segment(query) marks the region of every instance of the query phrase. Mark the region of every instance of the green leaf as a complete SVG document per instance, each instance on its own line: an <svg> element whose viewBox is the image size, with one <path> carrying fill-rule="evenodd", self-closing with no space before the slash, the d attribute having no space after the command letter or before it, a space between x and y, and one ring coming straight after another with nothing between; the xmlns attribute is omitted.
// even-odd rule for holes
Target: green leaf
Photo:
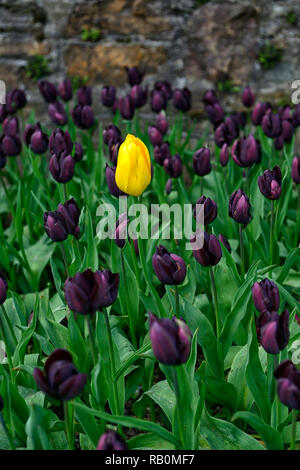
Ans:
<svg viewBox="0 0 300 470"><path fill-rule="evenodd" d="M234 413L232 420L233 421L240 419L244 421L259 433L266 445L269 450L283 450L284 448L282 440L280 435L277 430L262 421L262 419L255 415L249 412L241 412Z"/></svg>

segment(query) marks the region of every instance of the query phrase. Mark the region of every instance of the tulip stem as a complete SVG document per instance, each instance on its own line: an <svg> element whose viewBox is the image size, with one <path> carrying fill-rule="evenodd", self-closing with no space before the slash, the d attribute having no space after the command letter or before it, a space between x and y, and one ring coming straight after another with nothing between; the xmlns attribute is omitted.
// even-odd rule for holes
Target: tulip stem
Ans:
<svg viewBox="0 0 300 470"><path fill-rule="evenodd" d="M65 422L66 432L68 443L69 448L70 450L74 450L75 449L74 440L74 434L72 434L72 428L73 426L71 422L71 417L69 411L69 405L68 401L64 401L63 404L64 412L64 416Z"/></svg>
<svg viewBox="0 0 300 470"><path fill-rule="evenodd" d="M175 408L177 417L178 435L182 448L184 448L184 436L182 422L181 418L180 401L180 394L177 376L176 366L172 366L172 375L174 388L176 399L176 403Z"/></svg>
<svg viewBox="0 0 300 470"><path fill-rule="evenodd" d="M14 444L13 440L7 427L3 417L2 412L0 412L0 421L3 428L4 432L6 435L11 450L16 450L16 448Z"/></svg>
<svg viewBox="0 0 300 470"><path fill-rule="evenodd" d="M296 426L298 414L298 411L294 409L292 412L292 427L291 434L292 432L291 439L291 445L289 450L295 450L296 436Z"/></svg>
<svg viewBox="0 0 300 470"><path fill-rule="evenodd" d="M69 278L69 272L68 265L66 257L65 249L63 243L63 241L60 245L61 247L64 263L66 273Z"/></svg>
<svg viewBox="0 0 300 470"><path fill-rule="evenodd" d="M114 411L117 416L119 416L120 415L118 394L117 385L115 378L116 371L115 360L115 359L112 336L110 326L109 319L106 308L103 308L103 310L105 322L107 332L107 336L109 345L110 363L111 372L111 376L113 388L113 392L115 405L115 409Z"/></svg>
<svg viewBox="0 0 300 470"><path fill-rule="evenodd" d="M135 349L137 349L137 342L135 334L135 330L133 322L132 316L130 313L129 303L129 299L128 284L127 284L125 268L124 257L122 249L120 251L120 256L121 266L122 276L124 284L125 290L125 302L129 324L130 333L132 342Z"/></svg>
<svg viewBox="0 0 300 470"><path fill-rule="evenodd" d="M218 303L217 292L214 274L213 267L212 267L209 268L211 281L212 288L212 292L215 310L216 331L216 335L218 339L219 338L220 332L220 323L219 314Z"/></svg>
<svg viewBox="0 0 300 470"><path fill-rule="evenodd" d="M65 202L67 202L68 198L68 194L67 185L66 182L64 185L63 183L64 194Z"/></svg>
<svg viewBox="0 0 300 470"><path fill-rule="evenodd" d="M93 360L94 366L97 364L97 355L95 343L93 326L92 323L90 315L86 315L85 318L89 334L89 341L90 343Z"/></svg>
<svg viewBox="0 0 300 470"><path fill-rule="evenodd" d="M175 303L176 305L175 314L177 318L180 318L180 313L179 296L178 287L179 286L175 285Z"/></svg>
<svg viewBox="0 0 300 470"><path fill-rule="evenodd" d="M274 264L273 263L273 259L274 243L274 200L271 200L271 210L270 229L270 255L269 253L270 259L270 265ZM272 277L272 270L270 273L270 277Z"/></svg>
<svg viewBox="0 0 300 470"><path fill-rule="evenodd" d="M244 246L243 239L242 226L243 225L239 224L239 229L240 247L241 267L241 273L242 281L244 281L245 271L245 261Z"/></svg>

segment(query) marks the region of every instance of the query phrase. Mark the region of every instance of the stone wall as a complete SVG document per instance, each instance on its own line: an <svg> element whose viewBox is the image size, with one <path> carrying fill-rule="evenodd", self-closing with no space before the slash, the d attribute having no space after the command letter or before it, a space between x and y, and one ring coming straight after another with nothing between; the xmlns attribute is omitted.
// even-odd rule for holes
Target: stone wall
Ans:
<svg viewBox="0 0 300 470"><path fill-rule="evenodd" d="M276 1L256 0L209 0L133 0L0 0L0 78L6 81L9 88L22 85L28 90L31 103L37 107L40 99L36 84L26 76L25 70L29 57L37 54L49 57L51 72L48 78L56 83L67 74L72 76L89 77L89 83L100 88L104 84L114 84L124 89L126 79L124 66L137 65L146 70L146 82L151 85L157 78L168 78L177 86L189 86L193 93L193 109L197 115L203 112L201 98L204 91L209 88L250 84L257 91L259 96L280 102L288 100L291 93L290 85L293 80L300 79L299 29L300 21L300 2L293 0ZM283 52L282 56L270 70L265 70L258 61L261 48L268 42ZM99 30L100 38L94 42L81 39L81 31L93 29ZM237 95L224 93L223 100L229 108L239 101Z"/></svg>

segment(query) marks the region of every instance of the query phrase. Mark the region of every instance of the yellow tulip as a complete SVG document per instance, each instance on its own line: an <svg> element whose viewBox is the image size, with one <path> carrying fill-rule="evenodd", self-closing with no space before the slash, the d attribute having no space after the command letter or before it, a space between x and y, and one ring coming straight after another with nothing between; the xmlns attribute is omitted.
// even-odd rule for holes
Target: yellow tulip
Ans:
<svg viewBox="0 0 300 470"><path fill-rule="evenodd" d="M145 144L140 139L135 137L134 135L128 134L125 140L120 146L118 154L117 166L115 174L115 180L118 187L127 194L134 196L140 196L149 184L151 180L151 165L149 152Z"/></svg>

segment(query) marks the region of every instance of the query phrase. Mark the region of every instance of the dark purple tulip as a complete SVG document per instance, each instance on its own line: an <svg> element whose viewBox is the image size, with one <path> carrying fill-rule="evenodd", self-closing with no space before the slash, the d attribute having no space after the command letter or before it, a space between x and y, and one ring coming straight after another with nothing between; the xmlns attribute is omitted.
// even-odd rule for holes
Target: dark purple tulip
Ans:
<svg viewBox="0 0 300 470"><path fill-rule="evenodd" d="M62 183L66 183L72 179L74 174L75 164L75 159L70 155L63 151L57 154L52 154L49 164L49 169L53 177L57 182Z"/></svg>
<svg viewBox="0 0 300 470"><path fill-rule="evenodd" d="M4 121L8 114L7 109L5 104L0 104L0 125Z"/></svg>
<svg viewBox="0 0 300 470"><path fill-rule="evenodd" d="M256 321L256 327L258 340L266 352L270 354L277 354L287 346L289 339L289 313L286 309L280 316L276 311L270 312L266 311L266 312L260 314Z"/></svg>
<svg viewBox="0 0 300 470"><path fill-rule="evenodd" d="M73 198L72 198L63 204L59 204L58 209L52 212L44 212L44 227L47 234L52 240L56 242L63 241L70 235L75 236L78 240L80 232L78 224L79 223L80 211L76 202Z"/></svg>
<svg viewBox="0 0 300 470"><path fill-rule="evenodd" d="M83 156L83 150L82 146L79 142L75 142L75 149L74 158L75 162L78 162L82 160Z"/></svg>
<svg viewBox="0 0 300 470"><path fill-rule="evenodd" d="M186 265L183 259L179 256L175 254L169 253L164 246L160 245L161 246L156 247L156 251L152 258L152 263L155 273L160 281L161 282L166 285L177 285L182 284L185 278L186 274Z"/></svg>
<svg viewBox="0 0 300 470"><path fill-rule="evenodd" d="M252 287L252 295L254 304L256 308L260 313L276 311L278 311L280 304L280 300L279 291L277 285L272 281L266 278L260 282L256 282Z"/></svg>
<svg viewBox="0 0 300 470"><path fill-rule="evenodd" d="M22 145L21 140L18 135L14 135L14 136L2 134L0 138L0 152L7 156L16 156L20 154L21 153Z"/></svg>
<svg viewBox="0 0 300 470"><path fill-rule="evenodd" d="M288 360L285 360L278 366L274 373L274 377L276 378L277 382L277 390L278 396L281 402L290 408L298 410L300 409L300 372L292 362Z"/></svg>
<svg viewBox="0 0 300 470"><path fill-rule="evenodd" d="M182 89L175 89L173 93L173 103L175 108L181 111L186 112L190 110L191 108L191 94L190 90L186 87Z"/></svg>
<svg viewBox="0 0 300 470"><path fill-rule="evenodd" d="M219 233L218 239L219 237L219 240L225 247L228 251L230 254L231 252L231 247L227 239L224 235L220 234Z"/></svg>
<svg viewBox="0 0 300 470"><path fill-rule="evenodd" d="M245 87L242 93L242 101L245 107L252 107L255 101L255 95L251 88L249 87Z"/></svg>
<svg viewBox="0 0 300 470"><path fill-rule="evenodd" d="M120 98L119 103L119 107L121 115L124 119L131 120L134 115L134 104L132 99L130 95L126 95L125 97Z"/></svg>
<svg viewBox="0 0 300 470"><path fill-rule="evenodd" d="M71 137L68 131L63 131L62 129L58 128L51 133L49 140L49 149L51 154L58 154L62 152L62 151L68 153L66 154L71 154L73 147L73 143L71 139Z"/></svg>
<svg viewBox="0 0 300 470"><path fill-rule="evenodd" d="M78 104L72 111L72 117L74 122L76 126L82 129L90 129L94 124L94 113L92 108L88 105L84 105Z"/></svg>
<svg viewBox="0 0 300 470"><path fill-rule="evenodd" d="M112 107L113 103L114 104L116 96L116 88L113 86L104 86L101 91L101 101L104 106L108 107Z"/></svg>
<svg viewBox="0 0 300 470"><path fill-rule="evenodd" d="M154 87L154 89L160 91L164 96L166 100L168 100L172 98L173 94L173 92L171 84L168 80L161 80L163 81L159 81L155 82Z"/></svg>
<svg viewBox="0 0 300 470"><path fill-rule="evenodd" d="M7 113L12 114L26 106L27 100L26 95L24 91L20 89L15 89L7 94L6 105Z"/></svg>
<svg viewBox="0 0 300 470"><path fill-rule="evenodd" d="M237 120L230 116L225 119L225 124L227 131L227 135L228 143L230 143L239 136L239 127L236 121Z"/></svg>
<svg viewBox="0 0 300 470"><path fill-rule="evenodd" d="M17 117L8 117L4 120L3 125L3 133L6 135L13 136L13 137L17 135L19 132L19 122Z"/></svg>
<svg viewBox="0 0 300 470"><path fill-rule="evenodd" d="M158 128L154 126L150 126L149 128L148 126L148 134L151 142L153 146L160 146L163 142L163 138L162 134Z"/></svg>
<svg viewBox="0 0 300 470"><path fill-rule="evenodd" d="M226 142L229 146L231 144L238 134L238 127L234 119L230 118L225 119L228 122L223 122L219 124L215 131L215 142L218 147L222 148L222 147Z"/></svg>
<svg viewBox="0 0 300 470"><path fill-rule="evenodd" d="M231 118L235 120L236 123L239 128L244 128L247 122L247 113L243 112L238 112L231 115Z"/></svg>
<svg viewBox="0 0 300 470"><path fill-rule="evenodd" d="M182 163L181 158L179 154L175 154L175 155L171 157L164 160L164 168L167 174L173 178L176 178L182 175Z"/></svg>
<svg viewBox="0 0 300 470"><path fill-rule="evenodd" d="M38 123L34 125L35 126L28 124L26 125L24 133L24 140L27 146L29 146L33 152L37 154L41 154L45 153L48 147L48 138L47 134L43 133L43 132L39 123Z"/></svg>
<svg viewBox="0 0 300 470"><path fill-rule="evenodd" d="M86 374L79 373L73 363L71 354L67 351L63 349L56 349L51 354L46 361L43 372L40 368L34 368L33 376L38 386L46 395L64 401L70 400L81 394L85 385L87 377Z"/></svg>
<svg viewBox="0 0 300 470"><path fill-rule="evenodd" d="M121 139L120 141L115 143L113 142L112 141L109 145L109 151L110 159L114 166L117 166L118 156L119 149L121 144L122 144L123 140Z"/></svg>
<svg viewBox="0 0 300 470"><path fill-rule="evenodd" d="M119 110L119 104L120 100L116 97L116 98L113 104L111 109L113 114L114 114L118 111L116 110Z"/></svg>
<svg viewBox="0 0 300 470"><path fill-rule="evenodd" d="M166 114L164 111L161 111L157 116L155 126L159 129L163 136L164 135L165 135L168 129L168 125L169 125Z"/></svg>
<svg viewBox="0 0 300 470"><path fill-rule="evenodd" d="M0 305L2 305L5 301L7 297L8 284L6 279L3 273L0 270Z"/></svg>
<svg viewBox="0 0 300 470"><path fill-rule="evenodd" d="M292 168L291 173L293 181L297 184L300 184L300 158L299 156L295 156L293 159L292 164Z"/></svg>
<svg viewBox="0 0 300 470"><path fill-rule="evenodd" d="M278 199L281 195L281 184L282 178L280 169L277 165L271 170L265 170L262 176L258 176L258 185L260 190L263 195L269 199L273 200Z"/></svg>
<svg viewBox="0 0 300 470"><path fill-rule="evenodd" d="M125 67L125 69L127 73L128 82L131 86L138 85L141 83L144 75L144 72L140 71L137 67L133 67L129 68L130 67Z"/></svg>
<svg viewBox="0 0 300 470"><path fill-rule="evenodd" d="M74 277L68 277L64 286L65 298L70 309L75 312L85 315L94 313L100 309L107 307L113 304L117 297L119 284L119 274L114 274L107 270L98 271L94 272L87 268L84 272L77 273Z"/></svg>
<svg viewBox="0 0 300 470"><path fill-rule="evenodd" d="M199 200L198 200L196 204L199 205L203 205L204 207L204 224L205 226L211 223L216 219L218 211L217 210L217 206L214 200L204 197L206 196L201 196ZM194 216L196 219L196 206L194 209Z"/></svg>
<svg viewBox="0 0 300 470"><path fill-rule="evenodd" d="M251 134L247 137L242 137L234 142L231 153L234 161L238 166L243 167L247 167L251 166L256 163L259 155L259 148L256 140Z"/></svg>
<svg viewBox="0 0 300 470"><path fill-rule="evenodd" d="M79 239L80 229L78 225L79 224L80 210L74 198L71 198L63 204L60 203L58 206L57 212L63 216L65 225L67 230L69 234L75 236L76 239Z"/></svg>
<svg viewBox="0 0 300 470"><path fill-rule="evenodd" d="M294 127L290 120L284 119L281 124L282 124L282 135L284 142L291 142L294 132Z"/></svg>
<svg viewBox="0 0 300 470"><path fill-rule="evenodd" d="M158 113L165 109L167 104L167 100L165 96L162 91L161 91L154 89L151 93L151 108L153 112Z"/></svg>
<svg viewBox="0 0 300 470"><path fill-rule="evenodd" d="M115 179L115 174L116 168L114 167L110 167L110 166L106 164L105 175L108 188L111 195L118 198L125 195L126 194L122 192L117 185Z"/></svg>
<svg viewBox="0 0 300 470"><path fill-rule="evenodd" d="M285 144L285 142L282 135L279 135L281 136L275 138L274 141L274 145L277 151L278 150L282 150Z"/></svg>
<svg viewBox="0 0 300 470"><path fill-rule="evenodd" d="M150 332L150 338L152 345L152 351L157 360L162 363L168 365L177 365L185 363L189 358L191 347L191 339L192 335L190 329L184 321L176 318L164 318L160 319L150 312L149 316Z"/></svg>
<svg viewBox="0 0 300 470"><path fill-rule="evenodd" d="M286 106L278 108L278 112L280 116L281 120L288 120L292 121L291 108L289 106Z"/></svg>
<svg viewBox="0 0 300 470"><path fill-rule="evenodd" d="M79 88L77 92L77 100L78 104L83 105L91 106L92 104L92 90L90 87L84 86L80 88Z"/></svg>
<svg viewBox="0 0 300 470"><path fill-rule="evenodd" d="M118 451L127 450L127 447L125 443L121 437L116 431L112 430L108 430L104 432L100 438L98 443L97 450L101 450L112 451L116 450Z"/></svg>
<svg viewBox="0 0 300 470"><path fill-rule="evenodd" d="M156 145L154 148L154 156L155 160L159 165L163 166L164 164L165 159L167 159L171 158L171 154L169 144L168 142L164 142L160 145Z"/></svg>
<svg viewBox="0 0 300 470"><path fill-rule="evenodd" d="M297 104L295 107L292 117L292 122L294 126L294 127L298 127L300 124L300 104Z"/></svg>
<svg viewBox="0 0 300 470"><path fill-rule="evenodd" d="M214 90L207 90L204 94L202 101L206 106L210 105L211 106L217 103L218 103L218 99Z"/></svg>
<svg viewBox="0 0 300 470"><path fill-rule="evenodd" d="M228 162L229 158L229 147L227 143L224 143L221 149L220 154L220 162L222 166L226 166Z"/></svg>
<svg viewBox="0 0 300 470"><path fill-rule="evenodd" d="M245 193L240 189L232 194L229 201L229 216L231 217L238 223L244 224L244 226L248 225L251 220L251 211L250 213L251 208L249 200Z"/></svg>
<svg viewBox="0 0 300 470"><path fill-rule="evenodd" d="M211 169L210 155L210 151L209 148L201 148L196 151L193 156L193 168L196 174L200 176L203 176L210 173Z"/></svg>
<svg viewBox="0 0 300 470"><path fill-rule="evenodd" d="M114 143L122 141L122 137L121 132L118 127L113 124L109 124L111 125L106 126L103 131L103 140L106 145L110 145L110 143Z"/></svg>
<svg viewBox="0 0 300 470"><path fill-rule="evenodd" d="M216 103L208 104L204 107L208 115L210 121L214 126L215 128L219 126L223 121L224 117L224 111L222 107L219 102L214 102Z"/></svg>
<svg viewBox="0 0 300 470"><path fill-rule="evenodd" d="M57 95L57 91L55 85L50 82L46 80L39 80L38 85L39 89L42 96L47 103L52 103L56 101Z"/></svg>
<svg viewBox="0 0 300 470"><path fill-rule="evenodd" d="M50 103L48 106L48 113L53 123L63 126L67 123L67 115L64 107L62 103L57 101L57 102Z"/></svg>
<svg viewBox="0 0 300 470"><path fill-rule="evenodd" d="M144 88L140 85L135 85L131 88L130 95L132 100L135 108L140 108L144 106L146 104L148 95L148 87L144 87Z"/></svg>
<svg viewBox="0 0 300 470"><path fill-rule="evenodd" d="M277 114L270 113L266 113L263 118L262 121L262 129L266 136L271 138L278 137L281 135L282 130L282 126L280 116L277 112Z"/></svg>
<svg viewBox="0 0 300 470"><path fill-rule="evenodd" d="M117 246L122 249L125 245L128 236L127 231L128 220L126 211L119 216L119 217L116 223L116 226L114 234L114 239Z"/></svg>
<svg viewBox="0 0 300 470"><path fill-rule="evenodd" d="M67 78L58 84L57 89L58 94L63 101L67 102L71 100L73 96L73 92L71 82L71 80Z"/></svg>
<svg viewBox="0 0 300 470"><path fill-rule="evenodd" d="M213 266L219 263L222 256L222 252L221 248L220 243L216 236L208 233L204 231L204 240L203 247L199 249L193 249L193 254L198 263L199 263L203 266ZM196 243L196 236L191 236L191 243Z"/></svg>
<svg viewBox="0 0 300 470"><path fill-rule="evenodd" d="M166 183L165 187L165 191L168 196L171 193L172 189L172 180L173 182L172 178L169 178Z"/></svg>
<svg viewBox="0 0 300 470"><path fill-rule="evenodd" d="M271 109L271 105L268 103L264 103L260 102L256 104L253 110L251 115L251 119L252 123L256 126L261 125L263 117L268 109L270 110Z"/></svg>

